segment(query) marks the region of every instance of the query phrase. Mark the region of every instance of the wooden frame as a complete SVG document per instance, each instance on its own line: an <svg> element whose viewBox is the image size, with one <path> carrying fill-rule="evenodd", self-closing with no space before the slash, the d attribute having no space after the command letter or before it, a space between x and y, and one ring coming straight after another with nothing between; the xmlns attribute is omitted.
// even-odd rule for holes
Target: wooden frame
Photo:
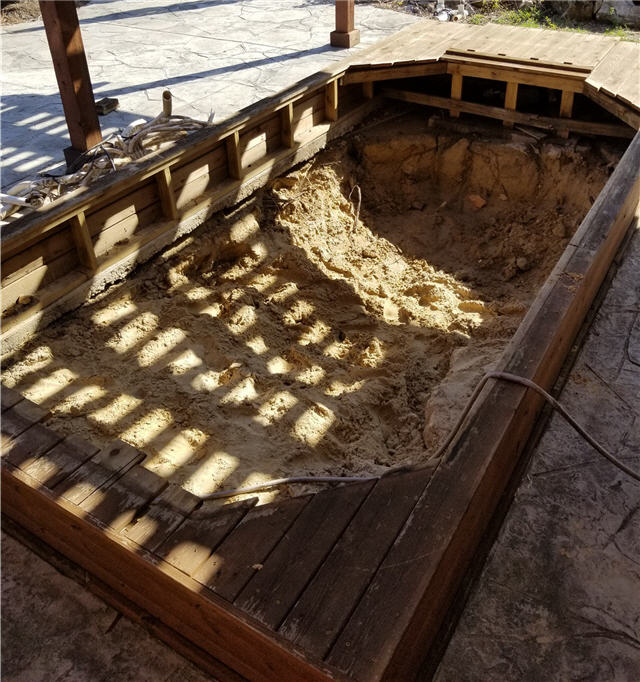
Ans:
<svg viewBox="0 0 640 682"><path fill-rule="evenodd" d="M336 526L319 559L329 588L354 569L336 547L372 547L370 528L380 514L384 519L387 545L342 608L341 623L316 645L292 625L270 626L252 607L252 596L222 598L216 590L174 564L146 542L140 528L128 535L129 522L140 514L164 514L158 500L170 490L138 465L143 453L125 452L118 469L103 471L97 448L85 443L82 459L67 465L71 476L92 486L77 500L45 479L35 478L32 465L69 442L42 424L44 412L14 392L2 391L2 513L91 573L102 590L153 615L164 638L178 643L184 653L214 669L221 679L290 680L415 680L426 658L434 655L432 647L448 608L518 461L541 407L540 396L518 385L491 383L486 386L444 460L434 471L421 467L387 476L359 490L349 486L299 501L266 555L290 565L290 546L303 511L315 504L328 519L329 494L343 506L344 526ZM456 76L451 98L377 84L376 80L393 81L393 65L374 67L380 78L359 75L370 69L343 68L311 79L267 102L244 111L226 124L209 129L106 180L102 187L81 191L47 208L14 221L3 234L4 291L37 299L8 317L2 342L9 348L37 326L80 304L89 291L98 290L200 223L215 209L234 203L292 165L315 154L330 139L345 132L386 97L513 122L591 134L630 134L629 128L571 119L571 92L589 93L585 72L576 68L522 64L519 60L467 58L454 54L438 63L438 73ZM549 277L500 360L499 369L519 375L550 389L631 222L637 220L640 197L640 133L635 137ZM564 92L558 118L532 117L517 111L517 85L532 77L540 87L559 87ZM502 108L462 100L463 77L479 75L512 83ZM621 103L613 95L597 91L623 121L636 121L639 108ZM201 522L187 523L198 501L173 510L184 535ZM420 65L398 64L397 77L428 78ZM315 591L306 598L329 609L329 592ZM102 485L105 499L96 509L85 502ZM229 533L235 532L252 514L242 507ZM309 569L309 586L322 574L319 562ZM396 527L389 529L389 511L396 509ZM285 506L273 502L275 515Z"/></svg>

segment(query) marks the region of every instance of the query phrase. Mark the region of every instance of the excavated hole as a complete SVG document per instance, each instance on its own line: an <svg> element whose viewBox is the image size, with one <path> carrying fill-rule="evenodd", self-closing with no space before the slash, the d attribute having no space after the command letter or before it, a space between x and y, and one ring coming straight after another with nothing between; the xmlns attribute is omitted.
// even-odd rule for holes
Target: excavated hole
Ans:
<svg viewBox="0 0 640 682"><path fill-rule="evenodd" d="M4 382L51 410L50 425L65 434L78 434L99 444L120 438L148 453L145 466L197 493L255 483L283 475L380 473L390 467L427 461L450 428L481 375L494 364L579 223L604 184L617 150L589 144L517 143L432 133L418 117L356 133L280 179L226 217L222 214L90 304L44 330L4 366Z"/></svg>

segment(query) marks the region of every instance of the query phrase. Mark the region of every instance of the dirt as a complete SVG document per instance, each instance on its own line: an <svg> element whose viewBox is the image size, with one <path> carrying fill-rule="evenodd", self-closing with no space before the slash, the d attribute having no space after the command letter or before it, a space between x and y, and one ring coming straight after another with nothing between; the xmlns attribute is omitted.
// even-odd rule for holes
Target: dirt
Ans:
<svg viewBox="0 0 640 682"><path fill-rule="evenodd" d="M271 185L227 216L221 215L90 304L44 330L5 364L3 381L51 411L49 423L64 434L76 433L101 444L120 437L148 454L145 466L199 494L292 474L378 474L391 467L430 460L481 375L496 362L541 285L607 178L609 165L590 145L540 143L535 145L433 134L421 119L405 119L352 136Z"/></svg>
<svg viewBox="0 0 640 682"><path fill-rule="evenodd" d="M21 0L14 2L3 2L0 11L0 24L5 25L11 25L34 21L40 18L41 15L38 0Z"/></svg>

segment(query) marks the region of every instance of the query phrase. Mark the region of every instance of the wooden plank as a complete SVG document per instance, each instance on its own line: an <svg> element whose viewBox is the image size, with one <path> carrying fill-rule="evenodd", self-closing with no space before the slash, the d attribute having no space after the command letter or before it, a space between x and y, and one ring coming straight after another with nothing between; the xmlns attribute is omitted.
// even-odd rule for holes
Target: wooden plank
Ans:
<svg viewBox="0 0 640 682"><path fill-rule="evenodd" d="M629 138L633 137L634 132L630 127L613 124L548 117L531 114L470 102L461 101L420 93L385 88L381 93L384 97L440 108L465 112L497 119L515 122L545 129L566 130L572 130L585 134Z"/></svg>
<svg viewBox="0 0 640 682"><path fill-rule="evenodd" d="M634 111L624 104L603 92L597 90L588 83L585 86L585 94L592 100L604 109L629 125L635 130L640 129L640 113Z"/></svg>
<svg viewBox="0 0 640 682"><path fill-rule="evenodd" d="M620 87L627 74L636 72L640 59L640 44L626 41L619 41L612 45L608 52L606 53L587 77L587 83L598 90L602 90L616 98ZM640 107L640 102L636 102L636 108Z"/></svg>
<svg viewBox="0 0 640 682"><path fill-rule="evenodd" d="M193 574L194 579L210 588L220 596L232 602L242 589L261 566L271 551L282 538L301 511L310 500L309 496L288 499L260 506L250 511L218 547L215 551Z"/></svg>
<svg viewBox="0 0 640 682"><path fill-rule="evenodd" d="M332 649L327 661L355 679L403 679L417 669L435 636L451 598L523 449L540 407L540 396L522 387L500 382L486 389L450 449L445 462L439 468ZM548 390L552 386L586 314L637 209L640 196L640 134L632 142L508 346L497 368L528 378Z"/></svg>
<svg viewBox="0 0 640 682"><path fill-rule="evenodd" d="M254 575L235 600L235 604L271 628L277 629L284 618L344 531L365 498L373 486L373 481L340 487L315 494L259 570Z"/></svg>
<svg viewBox="0 0 640 682"><path fill-rule="evenodd" d="M62 439L62 436L39 423L35 423L25 431L8 442L3 444L2 451L2 456L4 460L8 461L13 465L19 468L25 468L31 463L48 451Z"/></svg>
<svg viewBox="0 0 640 682"><path fill-rule="evenodd" d="M239 135L238 131L234 131L225 141L227 156L228 172L230 176L235 179L242 179L242 169L239 148Z"/></svg>
<svg viewBox="0 0 640 682"><path fill-rule="evenodd" d="M71 218L70 222L74 242L80 263L90 272L94 272L97 267L97 262L93 244L86 220L84 212L80 212Z"/></svg>
<svg viewBox="0 0 640 682"><path fill-rule="evenodd" d="M149 551L155 551L167 538L201 503L201 499L178 486L170 484L151 504L144 514L135 520L121 532L127 537Z"/></svg>
<svg viewBox="0 0 640 682"><path fill-rule="evenodd" d="M510 81L506 85L506 90L504 108L510 110L516 110L517 106L518 84ZM513 122L504 120L502 124L506 127L513 127Z"/></svg>
<svg viewBox="0 0 640 682"><path fill-rule="evenodd" d="M53 491L75 505L79 505L95 491L103 486L107 486L119 476L123 475L128 469L144 459L144 454L121 440L113 443L100 450L97 454L77 469L67 478L56 485Z"/></svg>
<svg viewBox="0 0 640 682"><path fill-rule="evenodd" d="M23 399L22 394L15 390L6 386L2 385L0 389L0 393L1 411L3 412L8 409L9 409L15 405Z"/></svg>
<svg viewBox="0 0 640 682"><path fill-rule="evenodd" d="M363 92L363 96L367 99L371 100L374 96L374 85L373 81L367 81L362 83Z"/></svg>
<svg viewBox="0 0 640 682"><path fill-rule="evenodd" d="M31 305L15 313L8 317L3 317L2 322L2 338L6 339L12 329L44 309L53 302L63 297L69 292L87 282L87 275L85 272L71 271L68 275L57 280L48 285L45 289L41 290L36 289L37 294L35 302Z"/></svg>
<svg viewBox="0 0 640 682"><path fill-rule="evenodd" d="M61 0L42 0L39 5L52 58L60 95L62 102L72 147L80 152L85 151L98 144L102 139L93 93L89 71L87 63L75 4Z"/></svg>
<svg viewBox="0 0 640 682"><path fill-rule="evenodd" d="M99 452L99 448L76 436L68 436L45 454L27 465L21 467L32 479L52 490L88 460Z"/></svg>
<svg viewBox="0 0 640 682"><path fill-rule="evenodd" d="M447 58L447 72L451 74L457 73L463 76L468 76L508 82L512 81L517 83L570 91L581 93L584 91L584 79L572 73L562 74L550 71L519 68L511 68L506 64L498 63L494 65L482 62L459 61L459 59Z"/></svg>
<svg viewBox="0 0 640 682"><path fill-rule="evenodd" d="M330 121L337 121L338 117L338 80L334 80L325 85L325 118Z"/></svg>
<svg viewBox="0 0 640 682"><path fill-rule="evenodd" d="M145 506L166 488L167 481L150 470L138 465L133 467L109 486L103 486L87 497L79 506L86 511L116 531L121 531L134 520L137 512Z"/></svg>
<svg viewBox="0 0 640 682"><path fill-rule="evenodd" d="M453 73L451 80L451 100L461 100L462 95L463 79L462 75L458 73ZM456 109L450 109L448 114L452 117L456 118L460 116L460 111Z"/></svg>
<svg viewBox="0 0 640 682"><path fill-rule="evenodd" d="M177 220L178 216L175 198L172 187L172 180L170 168L167 167L160 170L155 176L163 214L168 221Z"/></svg>
<svg viewBox="0 0 640 682"><path fill-rule="evenodd" d="M426 63L421 62L409 65L383 68L379 67L375 68L355 68L348 70L341 80L341 83L345 85L356 83L368 83L376 81L392 80L442 74L447 72L446 62L438 61Z"/></svg>
<svg viewBox="0 0 640 682"><path fill-rule="evenodd" d="M280 110L281 132L281 142L284 147L289 148L293 148L295 143L293 131L293 103L289 103Z"/></svg>
<svg viewBox="0 0 640 682"><path fill-rule="evenodd" d="M376 484L323 564L289 613L279 629L280 633L315 656L323 658L350 615L431 477L432 472L429 468L424 470L396 473L384 477Z"/></svg>
<svg viewBox="0 0 640 682"><path fill-rule="evenodd" d="M9 517L97 577L155 617L245 677L258 682L269 682L275 679L284 682L324 682L335 677L335 673L319 662L312 661L300 652L282 646L282 640L259 625L244 619L240 613L197 582L98 521L84 518L84 513L66 500L57 498L47 490L36 490L37 484L22 472L12 470L8 464L2 467L2 511Z"/></svg>
<svg viewBox="0 0 640 682"><path fill-rule="evenodd" d="M256 503L258 498L254 498L248 501L222 506L206 500L200 509L194 512L183 524L160 545L156 553L170 564L188 575L192 575L209 557L216 548Z"/></svg>
<svg viewBox="0 0 640 682"><path fill-rule="evenodd" d="M45 236L40 242L9 258L5 258L2 262L2 287L30 273L31 271L58 259L66 254L70 255L69 261L74 264L77 262L74 245L70 234L65 228L59 232L55 232Z"/></svg>
<svg viewBox="0 0 640 682"><path fill-rule="evenodd" d="M30 400L24 399L2 413L2 419L0 423L0 429L2 436L2 442L3 450L6 443L10 440L17 437L32 426L32 425L41 421L46 417L48 413Z"/></svg>

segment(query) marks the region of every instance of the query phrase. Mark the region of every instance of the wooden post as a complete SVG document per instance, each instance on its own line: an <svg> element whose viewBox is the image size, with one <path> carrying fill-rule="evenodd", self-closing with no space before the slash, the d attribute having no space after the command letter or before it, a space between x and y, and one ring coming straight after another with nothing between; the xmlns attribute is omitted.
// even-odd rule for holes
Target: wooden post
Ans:
<svg viewBox="0 0 640 682"><path fill-rule="evenodd" d="M335 0L336 30L330 33L330 45L338 47L348 48L352 47L360 42L360 34L359 30L355 29L355 0Z"/></svg>
<svg viewBox="0 0 640 682"><path fill-rule="evenodd" d="M559 113L561 118L571 118L572 114L574 95L573 91L564 91L563 89L562 93L560 105L560 111ZM559 131L559 136L564 138L568 138L569 134L569 130Z"/></svg>
<svg viewBox="0 0 640 682"><path fill-rule="evenodd" d="M363 94L365 98L371 100L374 96L374 81L366 81L362 84L363 90Z"/></svg>
<svg viewBox="0 0 640 682"><path fill-rule="evenodd" d="M337 121L338 117L338 83L337 79L335 79L325 86L325 118L330 121Z"/></svg>
<svg viewBox="0 0 640 682"><path fill-rule="evenodd" d="M226 146L228 170L230 177L237 180L242 179L242 169L239 145L239 133L236 129L229 137L227 137L225 142Z"/></svg>
<svg viewBox="0 0 640 682"><path fill-rule="evenodd" d="M453 73L451 83L451 99L460 100L462 95L462 90L463 76L458 73ZM449 110L450 116L456 118L460 116L460 112L456 110Z"/></svg>
<svg viewBox="0 0 640 682"><path fill-rule="evenodd" d="M77 15L75 3L61 0L41 0L39 4L55 71L71 142L71 147L64 150L67 163L71 164L79 154L99 143L102 139L87 62Z"/></svg>
<svg viewBox="0 0 640 682"><path fill-rule="evenodd" d="M518 83L509 81L506 85L506 90L504 108L510 110L516 110L517 102L518 87ZM513 127L513 122L504 120L502 124L506 127Z"/></svg>
<svg viewBox="0 0 640 682"><path fill-rule="evenodd" d="M80 212L71 218L71 227L73 239L80 262L83 267L90 272L95 272L97 269L97 259L91 237L86 220L84 212Z"/></svg>
<svg viewBox="0 0 640 682"><path fill-rule="evenodd" d="M167 167L155 174L160 201L164 217L170 221L175 221L178 217L177 209L175 199L172 188L171 170Z"/></svg>
<svg viewBox="0 0 640 682"><path fill-rule="evenodd" d="M282 145L288 148L293 148L295 144L293 120L293 103L289 102L280 112L281 128L281 141Z"/></svg>

